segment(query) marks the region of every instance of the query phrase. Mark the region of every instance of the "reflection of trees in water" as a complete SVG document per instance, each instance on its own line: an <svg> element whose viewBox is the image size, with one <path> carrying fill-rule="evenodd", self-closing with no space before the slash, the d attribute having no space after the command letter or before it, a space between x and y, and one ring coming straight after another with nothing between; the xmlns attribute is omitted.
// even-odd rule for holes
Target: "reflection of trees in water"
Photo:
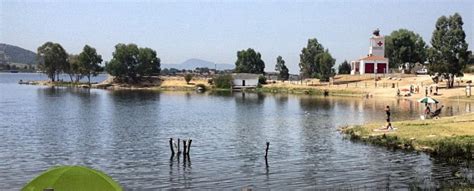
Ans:
<svg viewBox="0 0 474 191"><path fill-rule="evenodd" d="M214 96L227 97L233 97L233 93L230 91L210 91L209 94L210 95Z"/></svg>
<svg viewBox="0 0 474 191"><path fill-rule="evenodd" d="M158 91L142 90L144 91L138 90L116 90L110 92L111 96L110 97L115 101L119 101L134 102L159 100L160 94L160 92Z"/></svg>
<svg viewBox="0 0 474 191"><path fill-rule="evenodd" d="M266 95L262 93L252 93L238 92L233 94L235 98L236 103L246 105L253 105L255 104L260 105L264 103L265 97Z"/></svg>
<svg viewBox="0 0 474 191"><path fill-rule="evenodd" d="M301 108L305 110L318 110L322 109L323 110L327 110L331 109L333 103L332 103L331 99L327 98L313 97L301 97L299 100L300 108Z"/></svg>
<svg viewBox="0 0 474 191"><path fill-rule="evenodd" d="M262 129L267 125L263 123L264 115L264 104L265 95L262 94L239 92L234 94L235 106L235 119L236 121L234 129L236 134L234 138L237 142L236 150L241 161L244 161L241 166L240 170L247 174L253 174L258 161L262 157L261 152L266 140L260 139L267 136L262 135Z"/></svg>
<svg viewBox="0 0 474 191"><path fill-rule="evenodd" d="M275 95L274 97L277 105L280 106L286 106L288 102L288 95Z"/></svg>

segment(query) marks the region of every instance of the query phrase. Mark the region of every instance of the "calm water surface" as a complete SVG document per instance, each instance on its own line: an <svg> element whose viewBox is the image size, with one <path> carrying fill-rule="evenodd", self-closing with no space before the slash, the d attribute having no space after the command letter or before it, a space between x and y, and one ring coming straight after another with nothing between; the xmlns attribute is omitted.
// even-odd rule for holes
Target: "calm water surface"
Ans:
<svg viewBox="0 0 474 191"><path fill-rule="evenodd" d="M181 188L198 189L240 189L246 187L262 189L366 188L374 189L423 188L433 188L474 185L474 165L468 162L450 164L423 154L400 151L392 151L385 148L347 141L336 131L338 127L349 124L360 124L368 122L384 122L383 105L392 105L393 120L412 119L418 116L422 106L409 100L318 97L289 95L235 94L203 94L179 92L116 91L42 87L16 84L18 80L45 79L41 74L5 74L0 74L0 190L17 190L41 172L55 165L85 165L104 171L128 190ZM193 138L190 161L170 157L168 142L169 137ZM473 111L474 104L454 101L446 104L447 108L442 115L451 115ZM271 142L267 168L263 155L266 141ZM105 76L98 76L94 81L104 80Z"/></svg>

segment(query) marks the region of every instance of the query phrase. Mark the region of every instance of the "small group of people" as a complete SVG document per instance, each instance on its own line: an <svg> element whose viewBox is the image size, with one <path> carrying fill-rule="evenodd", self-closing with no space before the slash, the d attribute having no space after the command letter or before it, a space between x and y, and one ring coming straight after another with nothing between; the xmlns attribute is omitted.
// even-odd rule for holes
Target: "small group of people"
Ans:
<svg viewBox="0 0 474 191"><path fill-rule="evenodd" d="M425 91L425 96L432 95L433 95L433 86L431 86L428 88L428 86L426 86ZM439 87L437 86L434 87L435 91L434 95L438 95L438 91ZM428 95L428 90L429 88L429 93Z"/></svg>

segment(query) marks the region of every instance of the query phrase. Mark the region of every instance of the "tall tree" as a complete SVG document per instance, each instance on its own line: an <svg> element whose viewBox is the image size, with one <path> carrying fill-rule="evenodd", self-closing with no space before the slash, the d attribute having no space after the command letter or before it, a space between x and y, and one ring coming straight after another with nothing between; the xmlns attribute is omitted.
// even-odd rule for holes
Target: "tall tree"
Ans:
<svg viewBox="0 0 474 191"><path fill-rule="evenodd" d="M351 70L351 65L346 61L348 60L344 60L344 62L339 65L338 70L338 74L350 74Z"/></svg>
<svg viewBox="0 0 474 191"><path fill-rule="evenodd" d="M149 48L140 48L134 44L117 44L111 60L106 66L107 72L121 80L131 81L139 81L143 76L152 75L159 75L160 69L160 60L157 56L156 52Z"/></svg>
<svg viewBox="0 0 474 191"><path fill-rule="evenodd" d="M79 59L79 55L75 55L71 54L68 58L68 62L70 66L70 69L68 73L71 79L71 82L74 82L73 81L77 83L78 82L83 78L82 70Z"/></svg>
<svg viewBox="0 0 474 191"><path fill-rule="evenodd" d="M275 67L275 71L276 71L280 72L282 68L283 65L285 65L285 62L281 56L279 56L278 55L277 60Z"/></svg>
<svg viewBox="0 0 474 191"><path fill-rule="evenodd" d="M248 73L263 74L264 72L265 64L263 60L261 58L261 54L250 48L246 49L248 50L242 50L237 52L237 59L235 63L236 67L234 72L241 73Z"/></svg>
<svg viewBox="0 0 474 191"><path fill-rule="evenodd" d="M278 77L279 79L284 81L289 79L289 71L285 64L285 62L281 56L279 56L278 55L277 60L275 67L275 70L279 72L279 76Z"/></svg>
<svg viewBox="0 0 474 191"><path fill-rule="evenodd" d="M102 67L100 65L101 61L102 63L102 59L101 55L97 54L96 49L87 45L85 45L82 52L78 55L80 73L88 78L88 82L90 85L91 77L92 76L96 76L102 71Z"/></svg>
<svg viewBox="0 0 474 191"><path fill-rule="evenodd" d="M431 42L432 48L429 49L428 56L430 64L429 71L432 74L437 73L444 76L447 80L447 87L450 88L454 86L454 76L463 76L462 72L468 62L469 56L471 53L468 49L468 44L465 39L466 35L463 29L463 22L461 17L457 12L453 15L448 17L444 16L438 18L432 37Z"/></svg>
<svg viewBox="0 0 474 191"><path fill-rule="evenodd" d="M64 49L60 44L51 42L47 42L41 46L37 49L37 57L39 62L39 66L41 70L42 71L54 82L55 80L63 70L68 68L69 63L67 62L68 56L68 55Z"/></svg>
<svg viewBox="0 0 474 191"><path fill-rule="evenodd" d="M323 45L318 42L316 38L314 38L308 40L307 46L302 49L300 56L300 61L299 65L301 74L305 77L316 77L316 75L320 73L320 67L318 62L316 58L318 54L324 53L324 49Z"/></svg>
<svg viewBox="0 0 474 191"><path fill-rule="evenodd" d="M331 55L327 49L326 48L325 52L317 55L316 60L320 68L319 67L320 74L319 72L319 77L320 81L329 81L329 78L333 76L334 70L333 72L333 67L335 64L335 60Z"/></svg>
<svg viewBox="0 0 474 191"><path fill-rule="evenodd" d="M281 80L285 81L289 79L289 69L285 66L287 65L283 65L281 68L279 75L280 80Z"/></svg>
<svg viewBox="0 0 474 191"><path fill-rule="evenodd" d="M409 71L414 67L415 63L424 63L426 60L426 52L427 46L420 35L406 29L400 29L396 31L393 31L390 35L386 37L386 45L385 49L386 55L389 59L391 68L395 68L401 66L408 71ZM405 68L405 63L408 63L408 68Z"/></svg>

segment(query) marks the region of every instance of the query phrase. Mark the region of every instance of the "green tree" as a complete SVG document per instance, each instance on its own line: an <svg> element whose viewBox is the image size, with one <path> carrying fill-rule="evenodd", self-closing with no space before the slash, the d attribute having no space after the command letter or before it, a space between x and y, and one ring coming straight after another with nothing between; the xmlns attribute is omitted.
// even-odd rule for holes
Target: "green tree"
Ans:
<svg viewBox="0 0 474 191"><path fill-rule="evenodd" d="M465 39L466 35L463 29L463 22L461 17L457 12L453 15L448 17L444 16L438 18L432 37L431 42L432 48L429 49L428 54L428 59L430 63L429 70L431 74L437 73L444 76L447 80L447 87L450 88L454 86L454 76L463 76L462 72L468 62L469 56L471 53L468 49L468 44Z"/></svg>
<svg viewBox="0 0 474 191"><path fill-rule="evenodd" d="M335 64L335 60L331 55L327 49L325 49L327 50L323 53L317 55L316 60L320 67L320 78L319 76L320 81L329 81L329 78L333 76L334 70L333 72L333 67Z"/></svg>
<svg viewBox="0 0 474 191"><path fill-rule="evenodd" d="M289 79L289 69L285 66L287 65L283 65L281 68L279 75L280 80L285 81Z"/></svg>
<svg viewBox="0 0 474 191"><path fill-rule="evenodd" d="M69 63L67 61L68 55L64 49L60 44L51 42L47 42L41 46L37 50L37 58L39 62L39 66L42 71L54 82L56 78L58 78L60 73L69 67Z"/></svg>
<svg viewBox="0 0 474 191"><path fill-rule="evenodd" d="M279 79L284 81L289 79L289 71L285 64L285 62L281 56L278 56L277 58L277 62L275 68L275 70L279 72L279 76L278 77Z"/></svg>
<svg viewBox="0 0 474 191"><path fill-rule="evenodd" d="M318 54L324 53L324 49L323 45L318 42L316 38L312 38L314 39L309 39L306 47L305 47L301 50L299 68L300 66L300 71L303 77L307 78L308 77L316 77L320 72L320 67L318 62L316 58Z"/></svg>
<svg viewBox="0 0 474 191"><path fill-rule="evenodd" d="M276 71L280 72L283 66L284 64L285 66L285 62L281 56L279 56L278 55L277 60L275 67L275 71Z"/></svg>
<svg viewBox="0 0 474 191"><path fill-rule="evenodd" d="M192 74L186 74L184 77L185 80L188 85L191 80L192 80L193 76Z"/></svg>
<svg viewBox="0 0 474 191"><path fill-rule="evenodd" d="M233 79L231 75L226 74L224 75L216 75L213 79L212 81L216 88L224 89L228 89L232 87L232 81Z"/></svg>
<svg viewBox="0 0 474 191"><path fill-rule="evenodd" d="M121 80L129 81L130 80L135 82L140 80L142 76L151 75L159 75L160 69L160 60L157 56L156 52L149 48L140 48L134 44L117 44L113 53L113 57L110 62L106 66L106 71L110 74L116 77Z"/></svg>
<svg viewBox="0 0 474 191"><path fill-rule="evenodd" d="M348 60L344 60L344 62L339 65L338 70L338 74L350 74L351 70L351 65L346 61Z"/></svg>
<svg viewBox="0 0 474 191"><path fill-rule="evenodd" d="M386 55L389 58L390 68L395 68L400 66L405 67L404 63L408 63L408 68L402 68L407 70L408 72L414 67L415 63L424 63L426 60L426 52L427 46L420 35L406 29L400 29L396 31L393 31L390 35L386 37L386 45L385 49Z"/></svg>
<svg viewBox="0 0 474 191"><path fill-rule="evenodd" d="M139 63L137 73L142 76L157 76L159 75L161 70L160 65L161 60L157 57L157 53L153 49L147 48L140 48L139 51Z"/></svg>
<svg viewBox="0 0 474 191"><path fill-rule="evenodd" d="M261 58L261 54L250 48L246 49L248 50L242 50L237 52L237 61L235 62L236 68L235 67L235 72L240 73L248 73L263 74L264 72L265 64L263 60Z"/></svg>
<svg viewBox="0 0 474 191"><path fill-rule="evenodd" d="M266 80L267 82L267 80L265 76L263 75L259 75L258 80L258 82L261 86L263 84L267 84Z"/></svg>
<svg viewBox="0 0 474 191"><path fill-rule="evenodd" d="M70 70L69 73L68 73L71 79L71 83L73 81L77 83L78 82L83 78L83 75L81 69L82 69L80 63L79 59L79 55L75 55L71 54L68 58L68 62L70 66Z"/></svg>
<svg viewBox="0 0 474 191"><path fill-rule="evenodd" d="M78 57L79 63L79 68L80 74L87 77L88 78L88 82L90 85L91 76L97 76L102 70L102 66L101 68L100 64L102 61L102 56L98 54L97 53L95 48L88 46L90 45L85 45L82 52L80 53Z"/></svg>

